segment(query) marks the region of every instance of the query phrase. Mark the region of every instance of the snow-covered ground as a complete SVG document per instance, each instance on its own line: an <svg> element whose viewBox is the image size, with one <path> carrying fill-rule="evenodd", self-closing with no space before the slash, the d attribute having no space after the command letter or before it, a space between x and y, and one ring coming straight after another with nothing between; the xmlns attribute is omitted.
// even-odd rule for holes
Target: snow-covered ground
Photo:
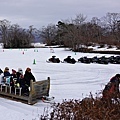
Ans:
<svg viewBox="0 0 120 120"><path fill-rule="evenodd" d="M47 63L46 60L47 60L53 55L60 58L61 61L69 55L77 60L81 57L85 56L89 57L98 56L103 56L103 54L76 53L69 51L65 51L65 49L63 48L52 48L54 49L54 53L50 53L50 48L37 48L33 49L4 49L0 49L0 66L3 71L6 66L11 69L16 69L21 68L25 71L26 68L29 67L32 69L32 72L37 80L44 80L48 78L46 77L51 77L50 96L55 96L55 102L62 102L63 99L81 99L89 95L90 91L94 94L101 91L104 87L104 85L108 82L111 77L120 72L120 66L116 64L110 64L106 65L100 64L92 64L94 63L89 64L77 63L73 64L63 63ZM32 106L24 104L23 103L9 100L8 99L0 98L0 120L39 120L40 116L40 115L44 113L44 109L48 109L49 111L50 104L48 103L44 103L40 101ZM32 64L35 59L36 64ZM112 56L110 55L104 55L107 56Z"/></svg>

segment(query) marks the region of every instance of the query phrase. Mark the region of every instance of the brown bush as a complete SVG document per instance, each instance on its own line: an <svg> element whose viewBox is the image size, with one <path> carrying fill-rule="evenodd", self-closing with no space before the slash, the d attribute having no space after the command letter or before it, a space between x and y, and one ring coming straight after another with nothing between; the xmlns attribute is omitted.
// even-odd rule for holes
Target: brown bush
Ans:
<svg viewBox="0 0 120 120"><path fill-rule="evenodd" d="M64 102L55 104L52 106L53 110L50 114L50 120L120 120L120 96L117 98L113 98L109 100L104 100L100 98L93 98L92 96L89 98L85 98L82 100L76 100L72 99L68 100L64 100L62 101ZM45 118L44 120L46 120Z"/></svg>

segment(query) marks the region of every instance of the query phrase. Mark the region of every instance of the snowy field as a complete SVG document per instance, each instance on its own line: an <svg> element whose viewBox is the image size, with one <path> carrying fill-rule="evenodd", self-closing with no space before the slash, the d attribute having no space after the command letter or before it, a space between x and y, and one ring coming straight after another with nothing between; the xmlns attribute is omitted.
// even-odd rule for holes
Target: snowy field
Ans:
<svg viewBox="0 0 120 120"><path fill-rule="evenodd" d="M3 71L6 66L10 68L10 73L12 69L16 69L21 68L25 71L26 68L29 67L32 69L32 72L35 77L37 81L47 79L47 77L50 77L51 81L50 92L50 96L54 96L55 98L55 102L62 102L63 99L81 99L89 95L90 91L94 94L99 92L103 89L105 84L108 82L111 77L120 72L120 65L110 64L106 65L100 64L92 64L94 63L89 64L77 63L73 64L63 63L47 63L46 60L47 60L53 55L60 58L61 61L69 55L77 60L81 57L85 56L90 57L97 56L99 57L104 55L104 54L98 54L80 53L76 53L69 51L65 51L65 49L63 48L54 48L54 53L50 53L50 48L38 48L34 49L8 49L6 50L0 49L0 66ZM50 108L50 104L48 103L44 103L41 101L32 106L24 104L20 102L17 102L5 99L4 98L0 98L0 120L39 120L41 114L43 114L45 108L51 109ZM36 64L32 64L35 59ZM111 55L105 55L106 56L113 56Z"/></svg>

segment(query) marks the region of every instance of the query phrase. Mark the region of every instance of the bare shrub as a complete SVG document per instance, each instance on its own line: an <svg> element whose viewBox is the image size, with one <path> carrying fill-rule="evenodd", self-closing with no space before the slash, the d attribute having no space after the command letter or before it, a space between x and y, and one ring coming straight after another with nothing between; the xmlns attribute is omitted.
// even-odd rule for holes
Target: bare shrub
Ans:
<svg viewBox="0 0 120 120"><path fill-rule="evenodd" d="M62 103L57 103L53 105L53 110L50 114L50 116L49 120L119 120L120 118L120 96L116 97L118 98L113 98L108 100L104 100L100 98L93 98L92 96L88 98L84 98L83 100L76 100L72 99L68 100L64 99Z"/></svg>

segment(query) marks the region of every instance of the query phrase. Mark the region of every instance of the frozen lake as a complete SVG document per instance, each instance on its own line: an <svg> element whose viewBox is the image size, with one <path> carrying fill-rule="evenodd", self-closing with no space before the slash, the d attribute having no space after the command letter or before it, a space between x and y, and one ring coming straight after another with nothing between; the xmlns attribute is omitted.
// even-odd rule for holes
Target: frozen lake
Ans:
<svg viewBox="0 0 120 120"><path fill-rule="evenodd" d="M69 51L65 51L65 49L63 48L54 48L54 53L50 53L50 48L36 48L34 49L10 49L4 50L0 49L0 61L1 59L0 66L3 71L6 66L10 68L10 72L12 68L13 69L17 70L18 68L22 68L24 72L26 68L29 67L32 69L32 72L36 79L37 80L43 80L47 78L48 77L50 77L51 81L50 92L50 96L54 96L56 102L60 102L64 99L80 99L89 95L90 92L94 93L99 92L103 89L105 84L108 82L111 77L120 72L120 66L116 64L117 65L110 64L106 65L102 64L95 64L93 63L89 64L77 63L73 64L65 63L48 63L46 62L50 57L54 55L60 59L61 61L68 56L70 56L76 59L77 60L81 57L85 56L90 57L96 56L100 57L101 56L105 56L102 54L98 54L80 53L76 53ZM12 101L1 98L0 99L0 107L2 108L0 111L0 115L4 115L6 113L3 113L4 109L8 110L9 113L11 113L12 118L8 120L22 120L24 117L24 120L28 120L28 119L32 120L34 118L38 119L37 115L43 112L44 108L45 107L50 105L43 103L40 101L36 104L32 106L26 105L22 103ZM35 59L36 64L32 64ZM19 115L20 119L16 117ZM2 119L2 120L6 120L7 116L6 115L6 119ZM106 56L110 56L112 55L104 55Z"/></svg>

